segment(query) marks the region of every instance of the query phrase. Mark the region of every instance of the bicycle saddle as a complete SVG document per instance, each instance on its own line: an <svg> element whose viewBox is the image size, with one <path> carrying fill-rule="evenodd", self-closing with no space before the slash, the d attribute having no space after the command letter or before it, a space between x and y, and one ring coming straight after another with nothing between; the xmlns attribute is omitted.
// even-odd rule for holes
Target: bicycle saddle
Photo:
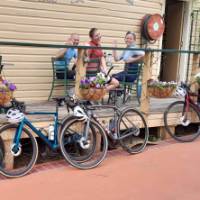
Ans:
<svg viewBox="0 0 200 200"><path fill-rule="evenodd" d="M56 98L51 98L60 106L61 106L63 101L65 101L65 97L54 97Z"/></svg>

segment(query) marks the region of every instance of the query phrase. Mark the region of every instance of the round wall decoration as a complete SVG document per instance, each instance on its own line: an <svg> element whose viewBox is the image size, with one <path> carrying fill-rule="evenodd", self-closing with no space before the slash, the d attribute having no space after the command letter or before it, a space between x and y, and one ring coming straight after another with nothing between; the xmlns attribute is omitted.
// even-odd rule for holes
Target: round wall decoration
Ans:
<svg viewBox="0 0 200 200"><path fill-rule="evenodd" d="M158 40L163 34L164 32L165 26L163 18L160 14L154 14L152 15L148 14L146 15L145 15L142 21L142 36L147 40L151 42L154 41Z"/></svg>

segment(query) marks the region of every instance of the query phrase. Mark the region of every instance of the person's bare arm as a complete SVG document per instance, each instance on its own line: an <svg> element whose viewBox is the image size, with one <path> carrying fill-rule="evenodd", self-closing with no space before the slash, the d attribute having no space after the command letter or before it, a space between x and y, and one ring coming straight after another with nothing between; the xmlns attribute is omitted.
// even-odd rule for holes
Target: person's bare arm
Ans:
<svg viewBox="0 0 200 200"><path fill-rule="evenodd" d="M67 50L67 48L63 48L65 49L60 49L58 53L57 53L55 57L58 58L63 58Z"/></svg>
<svg viewBox="0 0 200 200"><path fill-rule="evenodd" d="M106 74L107 72L107 68L106 61L104 57L101 57L101 64L100 62L101 71Z"/></svg>
<svg viewBox="0 0 200 200"><path fill-rule="evenodd" d="M85 54L88 58L89 54L90 49L86 49L85 52ZM84 46L90 46L90 44L89 43L85 43Z"/></svg>
<svg viewBox="0 0 200 200"><path fill-rule="evenodd" d="M55 57L58 58L63 58L67 50L67 48L63 48L61 49L60 49L58 53L57 53ZM66 41L65 45L73 45L73 42L71 38L69 38L67 42Z"/></svg>
<svg viewBox="0 0 200 200"><path fill-rule="evenodd" d="M143 60L144 56L145 55L137 55L139 56L135 56L130 58L125 61L125 63L135 63Z"/></svg>
<svg viewBox="0 0 200 200"><path fill-rule="evenodd" d="M115 62L119 61L119 56L118 58L117 52L114 48L113 50L113 57ZM116 47L117 47L117 41L115 40L113 40L113 46Z"/></svg>

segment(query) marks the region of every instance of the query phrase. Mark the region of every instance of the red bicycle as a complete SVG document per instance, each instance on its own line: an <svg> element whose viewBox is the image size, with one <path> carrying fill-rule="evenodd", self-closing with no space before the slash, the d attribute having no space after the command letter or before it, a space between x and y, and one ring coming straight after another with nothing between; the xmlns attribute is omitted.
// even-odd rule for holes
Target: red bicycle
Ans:
<svg viewBox="0 0 200 200"><path fill-rule="evenodd" d="M190 90L192 84L189 85L181 82L181 86L177 88L176 93L177 95L182 96L183 100L176 101L170 104L167 108L164 113L164 122L165 128L171 137L180 142L190 142L195 140L200 134L200 107L198 104L198 100L196 103L193 99L193 97L199 97L198 95ZM176 128L172 128L175 124Z"/></svg>

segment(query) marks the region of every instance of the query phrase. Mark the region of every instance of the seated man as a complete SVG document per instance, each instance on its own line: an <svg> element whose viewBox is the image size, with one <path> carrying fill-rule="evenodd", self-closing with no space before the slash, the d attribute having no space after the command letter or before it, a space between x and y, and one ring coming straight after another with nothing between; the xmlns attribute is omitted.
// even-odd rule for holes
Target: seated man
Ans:
<svg viewBox="0 0 200 200"><path fill-rule="evenodd" d="M128 68L130 69L131 68L133 69L138 67L137 63L140 62L143 58L145 54L145 52L140 50L124 50L120 57L117 56L116 50L113 50L113 56L115 61L118 61L123 60L125 64L125 69ZM137 76L138 75L128 75L126 71L123 71L113 75L118 81L122 81L133 82L136 80ZM136 41L136 37L135 33L128 31L125 36L125 42L127 46L125 47L130 48L137 48L135 43ZM115 41L113 41L115 47L117 47L117 42Z"/></svg>
<svg viewBox="0 0 200 200"><path fill-rule="evenodd" d="M64 48L60 50L55 57L56 59L63 58L65 59L66 63L66 67L69 67L69 64L73 58L74 64L72 70L68 70L67 73L67 78L70 79L75 79L75 70L77 58L77 49L73 48ZM72 33L68 39L68 41L64 44L69 45L77 46L79 43L79 35L76 33ZM62 73L57 73L56 75L58 79L64 79L64 74Z"/></svg>

